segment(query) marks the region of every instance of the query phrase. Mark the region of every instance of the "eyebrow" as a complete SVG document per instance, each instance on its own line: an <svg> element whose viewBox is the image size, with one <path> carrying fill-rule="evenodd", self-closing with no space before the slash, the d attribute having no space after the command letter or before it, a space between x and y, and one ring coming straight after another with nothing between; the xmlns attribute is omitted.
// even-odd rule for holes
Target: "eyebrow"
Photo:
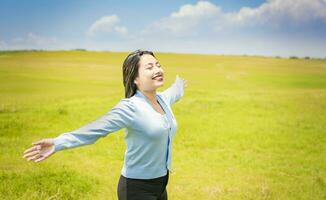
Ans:
<svg viewBox="0 0 326 200"><path fill-rule="evenodd" d="M148 63L144 66L149 65L153 65L153 63ZM159 64L158 60L155 64Z"/></svg>

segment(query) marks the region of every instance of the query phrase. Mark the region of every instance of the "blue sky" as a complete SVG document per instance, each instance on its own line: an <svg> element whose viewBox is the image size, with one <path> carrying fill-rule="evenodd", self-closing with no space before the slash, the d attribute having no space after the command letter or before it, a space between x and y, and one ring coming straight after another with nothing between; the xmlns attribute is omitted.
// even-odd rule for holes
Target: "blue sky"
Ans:
<svg viewBox="0 0 326 200"><path fill-rule="evenodd" d="M157 1L141 0L137 1L85 0L35 0L31 1L25 0L2 0L0 4L0 50L27 49L50 49L48 50L83 48L91 50L132 51L139 48L165 52L193 53L253 55L280 56L301 56L326 57L326 0L231 0L199 1L173 0Z"/></svg>

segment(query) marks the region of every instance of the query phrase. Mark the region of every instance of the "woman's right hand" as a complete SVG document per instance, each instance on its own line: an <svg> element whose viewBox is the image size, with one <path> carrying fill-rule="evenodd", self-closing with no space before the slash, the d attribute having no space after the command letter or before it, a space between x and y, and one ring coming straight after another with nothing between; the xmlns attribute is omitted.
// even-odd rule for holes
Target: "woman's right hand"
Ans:
<svg viewBox="0 0 326 200"><path fill-rule="evenodd" d="M50 138L46 139L43 139L39 141L33 143L33 147L30 148L24 151L23 159L24 158L25 158L29 161L39 162L49 157L55 153L55 146L52 139Z"/></svg>

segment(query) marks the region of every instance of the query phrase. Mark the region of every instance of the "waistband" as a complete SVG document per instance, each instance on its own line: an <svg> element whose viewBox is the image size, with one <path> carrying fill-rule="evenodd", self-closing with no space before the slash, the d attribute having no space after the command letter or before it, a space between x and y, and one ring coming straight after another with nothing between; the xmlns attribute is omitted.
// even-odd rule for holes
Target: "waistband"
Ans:
<svg viewBox="0 0 326 200"><path fill-rule="evenodd" d="M121 174L122 177L128 180L135 180L144 181L148 181L159 182L167 180L169 176L169 170L167 170L167 174L163 176L151 179L142 179L130 178L126 177Z"/></svg>

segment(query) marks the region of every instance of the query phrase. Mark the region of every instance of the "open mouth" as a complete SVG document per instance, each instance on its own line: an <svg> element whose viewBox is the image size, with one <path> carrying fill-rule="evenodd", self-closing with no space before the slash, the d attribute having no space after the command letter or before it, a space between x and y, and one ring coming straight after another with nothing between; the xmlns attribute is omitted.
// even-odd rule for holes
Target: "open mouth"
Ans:
<svg viewBox="0 0 326 200"><path fill-rule="evenodd" d="M163 75L158 75L152 78L154 80L163 80Z"/></svg>

